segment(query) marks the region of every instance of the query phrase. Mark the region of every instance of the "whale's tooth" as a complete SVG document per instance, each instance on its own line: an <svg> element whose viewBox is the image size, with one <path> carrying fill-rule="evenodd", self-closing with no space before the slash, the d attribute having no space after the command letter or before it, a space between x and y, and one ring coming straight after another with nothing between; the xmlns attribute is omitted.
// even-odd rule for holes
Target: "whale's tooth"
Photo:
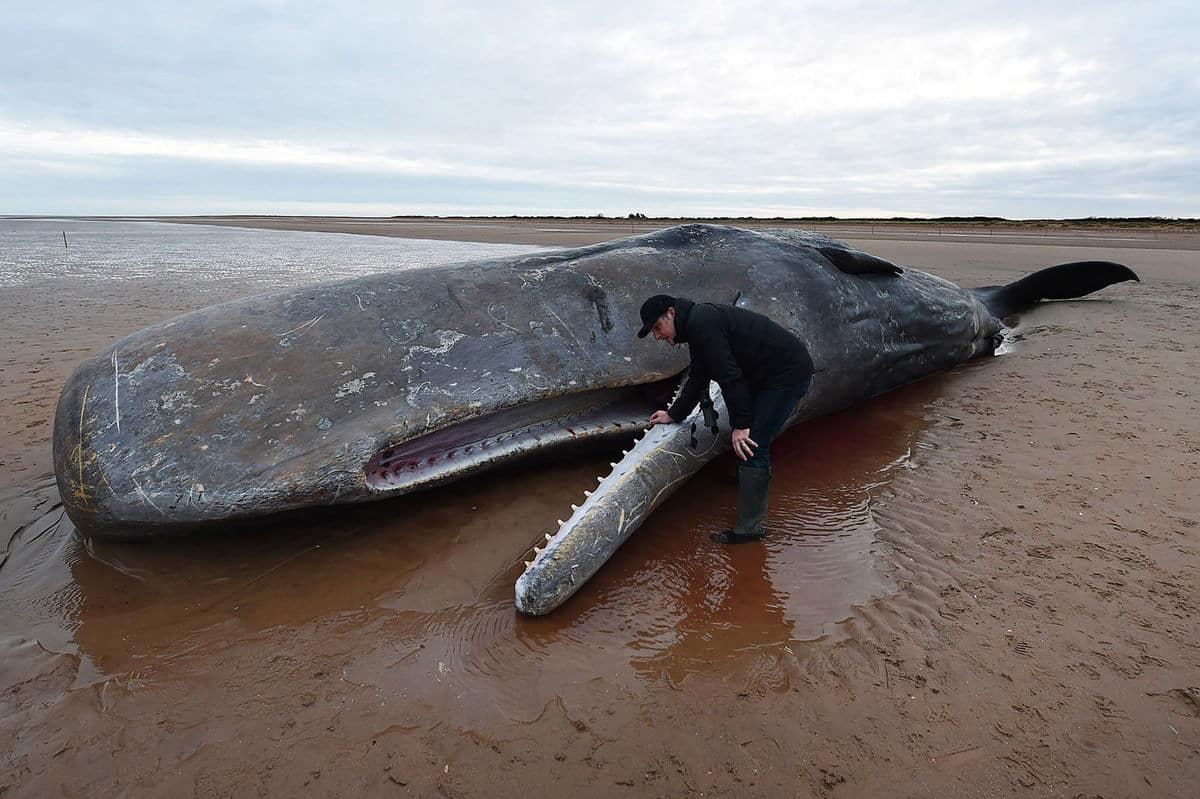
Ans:
<svg viewBox="0 0 1200 799"><path fill-rule="evenodd" d="M574 504L571 504L570 508L571 506L572 511L576 511L578 510L578 506Z"/></svg>
<svg viewBox="0 0 1200 799"><path fill-rule="evenodd" d="M552 538L551 534L547 533L543 535L545 535L545 541L550 542Z"/></svg>
<svg viewBox="0 0 1200 799"><path fill-rule="evenodd" d="M610 462L610 467L616 468L616 463L614 462Z"/></svg>
<svg viewBox="0 0 1200 799"><path fill-rule="evenodd" d="M524 561L524 564L526 568L528 568L532 566L532 561Z"/></svg>
<svg viewBox="0 0 1200 799"><path fill-rule="evenodd" d="M556 520L559 527L562 527L564 523L564 521L560 519L559 519L557 520Z"/></svg>
<svg viewBox="0 0 1200 799"><path fill-rule="evenodd" d="M599 476L597 477L598 483L599 483L603 482L604 478L603 476Z"/></svg>
<svg viewBox="0 0 1200 799"><path fill-rule="evenodd" d="M628 450L622 450L622 455L628 455Z"/></svg>
<svg viewBox="0 0 1200 799"><path fill-rule="evenodd" d="M584 493L586 497L590 497L592 494L592 492L588 490L584 490L583 494Z"/></svg>
<svg viewBox="0 0 1200 799"><path fill-rule="evenodd" d="M536 546L532 549L534 549L535 554L540 554L543 550L543 548L540 548Z"/></svg>

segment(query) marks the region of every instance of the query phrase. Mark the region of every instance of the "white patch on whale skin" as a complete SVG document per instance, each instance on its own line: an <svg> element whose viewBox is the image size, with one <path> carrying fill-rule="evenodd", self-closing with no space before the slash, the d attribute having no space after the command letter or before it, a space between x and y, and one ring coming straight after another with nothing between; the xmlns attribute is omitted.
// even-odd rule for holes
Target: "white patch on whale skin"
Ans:
<svg viewBox="0 0 1200 799"><path fill-rule="evenodd" d="M438 330L434 332L440 344L436 347L428 347L420 345L410 346L406 359L411 358L417 354L440 355L447 353L457 342L467 336L462 332L450 330Z"/></svg>
<svg viewBox="0 0 1200 799"><path fill-rule="evenodd" d="M360 394L368 385L367 381L376 376L376 372L366 372L360 378L356 378L341 385L334 398L341 398L353 394Z"/></svg>
<svg viewBox="0 0 1200 799"><path fill-rule="evenodd" d="M358 394L362 391L366 384L361 378L356 378L343 384L335 394L335 398L341 398L353 394Z"/></svg>
<svg viewBox="0 0 1200 799"><path fill-rule="evenodd" d="M561 267L561 262L556 261L547 264L538 266L519 273L518 277L522 280L523 284L527 287L530 281L539 282L543 280L547 275L552 274Z"/></svg>
<svg viewBox="0 0 1200 799"><path fill-rule="evenodd" d="M197 407L191 400L186 391L175 391L160 396L160 408L167 411L192 409Z"/></svg>
<svg viewBox="0 0 1200 799"><path fill-rule="evenodd" d="M416 385L409 385L405 399L406 403L411 407L415 409L420 408L420 398L422 394L436 394L439 392L433 386L430 381L424 381ZM427 415L426 422L426 427L428 427L429 419Z"/></svg>

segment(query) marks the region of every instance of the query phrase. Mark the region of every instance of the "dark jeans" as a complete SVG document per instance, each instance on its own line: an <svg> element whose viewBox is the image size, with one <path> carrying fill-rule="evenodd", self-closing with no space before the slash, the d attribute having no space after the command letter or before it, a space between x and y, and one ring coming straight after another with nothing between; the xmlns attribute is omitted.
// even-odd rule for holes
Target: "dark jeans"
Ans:
<svg viewBox="0 0 1200 799"><path fill-rule="evenodd" d="M770 467L770 448L798 403L807 394L812 378L801 384L761 390L753 399L752 419L750 429L750 439L756 442L755 455L741 462L741 466L766 469Z"/></svg>

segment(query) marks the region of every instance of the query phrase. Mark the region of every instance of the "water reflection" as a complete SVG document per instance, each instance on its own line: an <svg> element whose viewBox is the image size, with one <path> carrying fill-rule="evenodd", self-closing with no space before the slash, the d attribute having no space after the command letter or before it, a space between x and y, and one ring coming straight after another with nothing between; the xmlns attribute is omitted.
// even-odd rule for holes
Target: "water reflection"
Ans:
<svg viewBox="0 0 1200 799"><path fill-rule="evenodd" d="M854 607L888 591L887 580L870 553L876 536L871 499L909 460L923 410L944 379L937 378L786 433L775 447L776 476L767 542L730 548L713 545L707 535L733 519L737 492L735 464L727 458L710 465L665 504L572 601L546 619L523 619L513 609L512 588L528 549L613 457L608 451L522 466L434 491L373 505L308 512L236 527L228 532L149 544L83 540L62 526L40 537L43 586L14 588L12 562L4 568L5 592L34 590L43 613L58 614L67 642L82 657L77 685L125 673L152 682L158 675L223 667L272 640L301 636L311 657L335 661L342 678L406 693L452 673L455 703L480 703L516 718L535 711L564 687L600 678L621 682L667 679L677 684L695 673L739 675L769 671L785 648L828 634ZM29 558L18 555L20 574L36 575Z"/></svg>
<svg viewBox="0 0 1200 799"><path fill-rule="evenodd" d="M666 677L676 682L695 672L732 673L748 668L758 657L777 658L784 647L835 633L837 623L849 617L854 606L889 592L888 579L871 553L878 530L870 509L873 496L902 468L908 468L914 440L923 426L922 412L946 378L938 377L858 406L847 412L789 431L776 444L772 511L767 520L772 533L764 543L728 548L711 545L707 535L728 525L736 513L736 471L731 457L710 465L664 505L570 603L546 619L520 619L517 632L529 647L548 652L568 639L586 643L592 666L614 674L626 663L644 678Z"/></svg>
<svg viewBox="0 0 1200 799"><path fill-rule="evenodd" d="M849 617L854 606L890 591L886 576L871 553L878 529L871 512L872 497L902 468L908 467L914 439L922 427L922 411L944 379L936 378L786 433L772 451L776 475L768 524L771 534L764 543L727 548L708 545L707 534L728 525L736 513L736 479L731 461L710 466L654 518L620 556L643 563L626 579L615 569L602 588L609 596L601 599L609 609L637 605L639 614L628 622L638 630L630 644L632 665L645 677L662 675L677 684L692 673L744 674L773 670L787 648L836 632L836 623Z"/></svg>

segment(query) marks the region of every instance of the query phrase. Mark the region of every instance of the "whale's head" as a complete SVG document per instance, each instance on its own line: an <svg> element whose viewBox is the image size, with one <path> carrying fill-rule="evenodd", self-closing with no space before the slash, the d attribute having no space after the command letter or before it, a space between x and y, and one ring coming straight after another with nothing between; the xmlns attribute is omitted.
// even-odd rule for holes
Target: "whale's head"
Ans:
<svg viewBox="0 0 1200 799"><path fill-rule="evenodd" d="M706 226L686 226L588 248L436 268L408 270L252 297L190 313L133 334L82 364L63 389L55 422L55 472L67 511L80 529L98 535L141 537L313 505L367 501L438 485L533 453L608 436L630 436L663 403L686 364L686 352L637 339L640 303L667 285L731 298L746 275L736 258L716 258L739 250L728 239L753 233Z"/></svg>

